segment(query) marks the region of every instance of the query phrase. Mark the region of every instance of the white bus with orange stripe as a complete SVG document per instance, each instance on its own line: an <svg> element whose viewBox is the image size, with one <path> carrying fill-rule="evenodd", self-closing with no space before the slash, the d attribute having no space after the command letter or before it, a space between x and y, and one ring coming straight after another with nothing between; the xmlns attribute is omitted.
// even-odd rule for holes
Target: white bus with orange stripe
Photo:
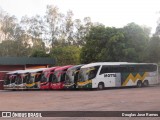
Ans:
<svg viewBox="0 0 160 120"><path fill-rule="evenodd" d="M151 85L158 84L158 68L157 64L153 63L137 63L119 62L100 62L96 63L93 63L82 66L80 70L79 77L79 81L77 84L77 88L94 88L103 89L106 87L116 87L131 86L135 86L139 87Z"/></svg>

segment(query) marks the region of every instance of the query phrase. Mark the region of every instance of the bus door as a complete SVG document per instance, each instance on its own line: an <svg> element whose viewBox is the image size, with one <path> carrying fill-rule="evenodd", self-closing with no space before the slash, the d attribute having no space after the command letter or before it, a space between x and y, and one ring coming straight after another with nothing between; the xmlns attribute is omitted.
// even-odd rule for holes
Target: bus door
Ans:
<svg viewBox="0 0 160 120"><path fill-rule="evenodd" d="M103 65L100 72L99 79L102 80L98 82L104 82L106 88L107 87L114 87L117 86L115 85L119 83L116 83L115 84L116 78L116 73L113 68L112 66L104 65Z"/></svg>

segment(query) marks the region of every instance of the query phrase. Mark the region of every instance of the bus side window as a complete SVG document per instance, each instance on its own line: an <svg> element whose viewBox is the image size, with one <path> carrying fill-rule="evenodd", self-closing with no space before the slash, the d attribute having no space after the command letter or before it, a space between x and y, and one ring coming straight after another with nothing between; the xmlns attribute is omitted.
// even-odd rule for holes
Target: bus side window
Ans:
<svg viewBox="0 0 160 120"><path fill-rule="evenodd" d="M133 66L129 66L129 72L135 72L135 68Z"/></svg>
<svg viewBox="0 0 160 120"><path fill-rule="evenodd" d="M100 72L100 75L108 72L108 66L103 65Z"/></svg>
<svg viewBox="0 0 160 120"><path fill-rule="evenodd" d="M101 71L100 70L100 75L106 73L117 73L121 71L121 68L117 66L107 66L103 65Z"/></svg>
<svg viewBox="0 0 160 120"><path fill-rule="evenodd" d="M152 65L151 67L151 71L157 71L157 66L156 65Z"/></svg>

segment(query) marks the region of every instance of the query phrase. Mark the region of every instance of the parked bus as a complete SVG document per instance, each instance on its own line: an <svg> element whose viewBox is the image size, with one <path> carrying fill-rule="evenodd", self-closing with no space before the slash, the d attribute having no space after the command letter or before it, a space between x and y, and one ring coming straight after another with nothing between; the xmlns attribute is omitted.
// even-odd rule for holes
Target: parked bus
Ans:
<svg viewBox="0 0 160 120"><path fill-rule="evenodd" d="M78 80L79 71L80 69L83 65L77 65L75 66L74 66L70 68L67 70L64 84L64 88L67 89L76 89L77 84Z"/></svg>
<svg viewBox="0 0 160 120"><path fill-rule="evenodd" d="M51 85L51 89L64 89L64 85L65 77L67 69L69 69L69 68L73 66L71 65L66 65L68 66L63 66L56 69L55 69L52 79Z"/></svg>
<svg viewBox="0 0 160 120"><path fill-rule="evenodd" d="M57 67L58 68L58 66L56 67L52 67L47 69L43 71L40 81L41 82L40 87L40 89L51 89L51 83L53 76L54 71Z"/></svg>
<svg viewBox="0 0 160 120"><path fill-rule="evenodd" d="M94 88L103 89L106 87L116 87L131 86L135 86L139 87L151 85L159 83L158 82L158 69L157 64L151 63L138 63L112 62L100 62L98 63L93 63L82 66L80 70L79 77L78 88Z"/></svg>
<svg viewBox="0 0 160 120"><path fill-rule="evenodd" d="M26 89L26 84L27 76L31 70L21 70L23 71L19 71L15 74L17 75L15 81L15 87L13 88L18 89Z"/></svg>
<svg viewBox="0 0 160 120"><path fill-rule="evenodd" d="M40 68L38 69L30 70L28 73L26 80L26 88L29 89L40 89L40 81L42 73L45 69L48 69L46 68Z"/></svg>
<svg viewBox="0 0 160 120"><path fill-rule="evenodd" d="M15 81L17 76L17 72L23 71L21 70L15 70L17 71L13 71L6 73L6 74L4 82L4 89L14 89L15 87Z"/></svg>

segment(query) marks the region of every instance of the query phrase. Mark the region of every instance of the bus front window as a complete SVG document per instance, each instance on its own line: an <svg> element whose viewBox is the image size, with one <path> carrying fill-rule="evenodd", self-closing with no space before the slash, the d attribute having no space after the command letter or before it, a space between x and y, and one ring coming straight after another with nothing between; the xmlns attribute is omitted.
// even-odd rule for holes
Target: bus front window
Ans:
<svg viewBox="0 0 160 120"><path fill-rule="evenodd" d="M20 75L17 75L17 76L15 80L15 84L20 85L18 84L22 84L22 80Z"/></svg>
<svg viewBox="0 0 160 120"><path fill-rule="evenodd" d="M83 82L87 80L88 80L87 68L86 70L86 68L82 68L79 73L79 81Z"/></svg>
<svg viewBox="0 0 160 120"><path fill-rule="evenodd" d="M52 82L55 83L59 82L61 77L61 72L63 71L55 71L53 75L53 79Z"/></svg>
<svg viewBox="0 0 160 120"><path fill-rule="evenodd" d="M51 81L52 83L56 83L57 79L55 74L53 74L52 77Z"/></svg>
<svg viewBox="0 0 160 120"><path fill-rule="evenodd" d="M67 83L73 83L74 81L74 73L73 75L74 71L73 70L69 70L66 72L65 81Z"/></svg>
<svg viewBox="0 0 160 120"><path fill-rule="evenodd" d="M10 79L8 74L5 78L4 83L4 85L6 85L10 84Z"/></svg>
<svg viewBox="0 0 160 120"><path fill-rule="evenodd" d="M39 81L44 82L48 82L48 80L47 76L48 72L44 72L41 77L41 80Z"/></svg>
<svg viewBox="0 0 160 120"><path fill-rule="evenodd" d="M22 77L23 79L23 83L26 83L27 77L27 75L25 73Z"/></svg>
<svg viewBox="0 0 160 120"><path fill-rule="evenodd" d="M43 73L36 73L35 76L34 80L36 80L33 82L39 82L41 78L42 74Z"/></svg>
<svg viewBox="0 0 160 120"><path fill-rule="evenodd" d="M16 76L14 75L12 76L11 76L10 80L11 78L11 83L15 83Z"/></svg>
<svg viewBox="0 0 160 120"><path fill-rule="evenodd" d="M79 73L79 81L84 81L94 79L96 77L98 70L100 66L93 66L95 67L83 68L81 69Z"/></svg>
<svg viewBox="0 0 160 120"><path fill-rule="evenodd" d="M63 71L61 74L61 77L59 82L64 82L65 80L66 72Z"/></svg>
<svg viewBox="0 0 160 120"><path fill-rule="evenodd" d="M34 81L34 75L30 74L28 74L26 82L28 84L32 84Z"/></svg>

